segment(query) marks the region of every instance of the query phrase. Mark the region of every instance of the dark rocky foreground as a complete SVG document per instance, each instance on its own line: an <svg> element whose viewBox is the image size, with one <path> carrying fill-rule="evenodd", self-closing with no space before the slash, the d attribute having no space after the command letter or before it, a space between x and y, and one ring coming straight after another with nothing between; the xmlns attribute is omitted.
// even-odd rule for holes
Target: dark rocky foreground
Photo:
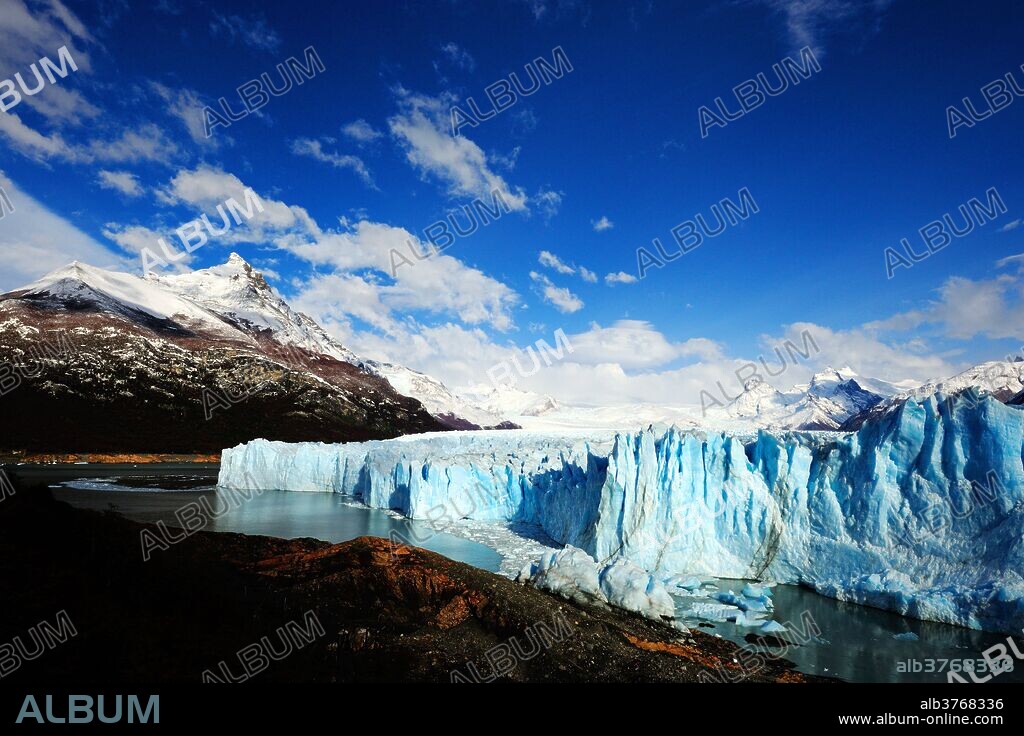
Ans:
<svg viewBox="0 0 1024 736"><path fill-rule="evenodd" d="M205 670L217 678L244 679L246 658L257 682L368 682L385 681L450 682L456 670L456 679L514 681L692 682L719 666L735 674L737 646L697 630L683 636L666 626L617 611L579 606L424 550L369 537L335 545L308 539L288 540L232 534L199 532L143 562L140 531L153 528L114 515L78 510L54 501L45 488L20 489L0 503L0 648L19 635L31 651L30 630L64 610L78 633L2 677L2 684L199 683ZM794 672L786 662L772 661L747 681L802 682L817 679ZM310 641L291 636L292 646L286 646L289 621L308 629ZM268 648L292 651L278 660L262 659ZM309 626L311 610L318 627Z"/></svg>

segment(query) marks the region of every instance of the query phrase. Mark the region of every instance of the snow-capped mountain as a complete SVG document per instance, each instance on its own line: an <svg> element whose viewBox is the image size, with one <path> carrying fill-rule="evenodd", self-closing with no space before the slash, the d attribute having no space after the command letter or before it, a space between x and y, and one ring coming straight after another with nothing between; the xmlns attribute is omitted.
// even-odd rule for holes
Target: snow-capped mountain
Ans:
<svg viewBox="0 0 1024 736"><path fill-rule="evenodd" d="M797 385L783 392L764 382L759 381L748 384L742 393L725 406L714 406L708 410L706 419L712 424L802 430L836 430L853 415L868 409L899 390L898 386L875 379L863 379L848 367L839 370L829 367L811 377L810 383Z"/></svg>
<svg viewBox="0 0 1024 736"><path fill-rule="evenodd" d="M910 395L921 398L940 392L949 395L956 394L970 388L987 393L1002 401L1006 401L1024 389L1024 361L1016 360L991 361L977 365L946 379L928 381L900 396Z"/></svg>
<svg viewBox="0 0 1024 736"><path fill-rule="evenodd" d="M699 407L638 404L603 406L576 406L563 404L550 397L513 388L494 389L478 387L462 392L464 396L483 408L510 419L526 429L541 431L591 429L596 430L633 429L643 426L693 428L703 427L750 433L759 428L806 430L835 430L851 416L873 405L904 387L876 379L864 379L849 368L838 369L827 368L813 376L810 382L781 391L764 382L752 382L728 404L709 407L705 414Z"/></svg>
<svg viewBox="0 0 1024 736"><path fill-rule="evenodd" d="M77 262L73 262L20 289L5 295L36 303L57 303L89 305L113 315L119 315L129 320L170 329L179 328L198 331L213 337L246 342L250 339L242 332L194 301L181 297L156 283L125 273L112 272Z"/></svg>
<svg viewBox="0 0 1024 736"><path fill-rule="evenodd" d="M237 325L250 335L263 335L282 345L293 346L312 353L324 355L357 365L360 361L357 355L334 339L313 320L304 314L296 312L271 288L262 275L237 254L233 253L225 264L184 274L159 277L148 276L146 281L189 302L200 305L226 322Z"/></svg>
<svg viewBox="0 0 1024 736"><path fill-rule="evenodd" d="M843 431L856 431L866 419L886 413L906 402L908 398L923 399L935 394L955 396L969 391L976 399L986 394L1006 403L1014 403L1024 390L1024 361L1016 359L987 362L977 365L948 378L930 380L916 387L898 392L875 405L850 417L842 426Z"/></svg>
<svg viewBox="0 0 1024 736"><path fill-rule="evenodd" d="M271 288L262 275L238 255L233 253L226 264L184 274L154 279L163 286L187 299L197 303L231 323L243 326L247 332L262 335L279 344L301 350L303 354L326 355L357 366L387 381L399 394L417 399L442 424L451 429L479 429L502 425L503 419L464 400L435 378L397 364L363 359L332 337L309 316L295 311Z"/></svg>
<svg viewBox="0 0 1024 736"><path fill-rule="evenodd" d="M233 255L224 265L183 275L145 278L74 263L0 297L0 356L10 368L3 380L5 409L20 419L0 429L0 448L41 450L207 452L256 436L296 440L339 441L378 438L478 424L457 414L464 406L452 396L448 406L443 385L421 374L420 385L432 388L432 409L445 418L439 421L420 402L395 389L379 369L366 364L306 316L292 310L245 260ZM392 365L392 379L407 370Z"/></svg>
<svg viewBox="0 0 1024 736"><path fill-rule="evenodd" d="M493 411L488 407L476 404L454 393L438 380L430 376L396 364L365 359L361 364L366 370L387 380L398 393L416 398L437 419L452 429L505 428L516 427L503 417L511 416L511 412Z"/></svg>
<svg viewBox="0 0 1024 736"><path fill-rule="evenodd" d="M462 392L464 396L471 400L478 406L495 415L505 417L537 417L559 410L560 404L553 397L504 385L496 387L483 384L479 384Z"/></svg>

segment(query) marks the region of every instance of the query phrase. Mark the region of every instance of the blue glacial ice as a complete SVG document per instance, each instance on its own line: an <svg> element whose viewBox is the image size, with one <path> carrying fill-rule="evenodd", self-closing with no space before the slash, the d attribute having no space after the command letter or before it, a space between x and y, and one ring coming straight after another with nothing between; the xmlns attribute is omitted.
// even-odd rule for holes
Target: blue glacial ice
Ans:
<svg viewBox="0 0 1024 736"><path fill-rule="evenodd" d="M675 602L663 584L646 571L621 557L603 566L595 561L585 552L570 545L559 551L546 554L536 563L526 566L516 579L522 582L528 582L539 588L580 603L597 602L639 613L654 620L671 619L675 617Z"/></svg>
<svg viewBox="0 0 1024 736"><path fill-rule="evenodd" d="M1004 632L1019 631L1024 623L1024 411L989 398L975 403L939 395L907 403L850 435L759 432L755 438L675 429L587 437L517 431L445 433L339 445L277 443L257 440L223 452L220 483L239 488L340 492L356 495L367 505L434 522L463 518L537 524L555 541L578 548L602 567L621 557L661 580L688 581L701 575L807 585L828 596L895 611L906 616Z"/></svg>

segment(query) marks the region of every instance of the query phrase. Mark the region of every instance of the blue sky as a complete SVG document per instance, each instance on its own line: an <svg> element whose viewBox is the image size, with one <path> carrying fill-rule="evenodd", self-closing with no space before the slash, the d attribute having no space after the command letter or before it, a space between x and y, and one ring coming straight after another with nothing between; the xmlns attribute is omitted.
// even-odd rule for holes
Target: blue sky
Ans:
<svg viewBox="0 0 1024 736"><path fill-rule="evenodd" d="M821 351L777 380L789 386L826 364L849 364L862 373L893 380L935 377L1018 350L1024 335L1017 261L1024 213L1019 134L1024 108L1020 100L949 139L946 109L968 97L981 108L980 87L1010 72L1024 85L1020 45L1024 8L1012 2L757 0L700 3L519 0L307 4L300 13L286 4L164 1L149 8L118 2L0 0L0 78L7 79L67 43L80 69L0 115L0 181L16 210L0 220L0 242L7 264L0 288L15 288L74 258L141 273L140 249L248 186L260 195L268 211L195 251L180 267L201 268L223 262L232 249L267 271L275 288L360 353L401 362L462 386L487 381L486 368L561 328L578 350L521 385L579 403L596 396L624 402L695 403L698 390L783 341L809 329ZM516 210L393 279L385 265L390 248L497 185ZM1009 211L889 280L882 252L905 237L921 248L917 229L995 186ZM822 71L702 139L697 110L720 97L735 111L732 88L806 46L813 49ZM636 251L656 237L669 245L671 228L748 187L761 211L638 281ZM242 120L203 135L201 109L223 95L239 108L236 87L313 46L326 69ZM484 89L560 47L574 70L452 139L447 111L471 97L487 109Z"/></svg>

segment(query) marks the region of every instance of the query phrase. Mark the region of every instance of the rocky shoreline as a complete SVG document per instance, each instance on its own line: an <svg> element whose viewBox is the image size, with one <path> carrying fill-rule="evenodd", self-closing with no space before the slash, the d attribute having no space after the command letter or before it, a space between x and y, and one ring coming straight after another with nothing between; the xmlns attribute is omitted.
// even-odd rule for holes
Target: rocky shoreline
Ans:
<svg viewBox="0 0 1024 736"><path fill-rule="evenodd" d="M684 635L666 625L607 608L578 605L425 550L369 536L334 545L310 539L285 540L236 534L199 532L143 562L139 537L145 527L115 514L78 510L54 500L45 487L23 488L0 505L0 642L10 642L64 610L76 633L68 641L8 672L4 683L195 683L206 681L322 683L339 682L695 682L707 679L802 683L821 679L797 673L787 661L766 658L765 666L741 679L737 645L696 630Z"/></svg>

